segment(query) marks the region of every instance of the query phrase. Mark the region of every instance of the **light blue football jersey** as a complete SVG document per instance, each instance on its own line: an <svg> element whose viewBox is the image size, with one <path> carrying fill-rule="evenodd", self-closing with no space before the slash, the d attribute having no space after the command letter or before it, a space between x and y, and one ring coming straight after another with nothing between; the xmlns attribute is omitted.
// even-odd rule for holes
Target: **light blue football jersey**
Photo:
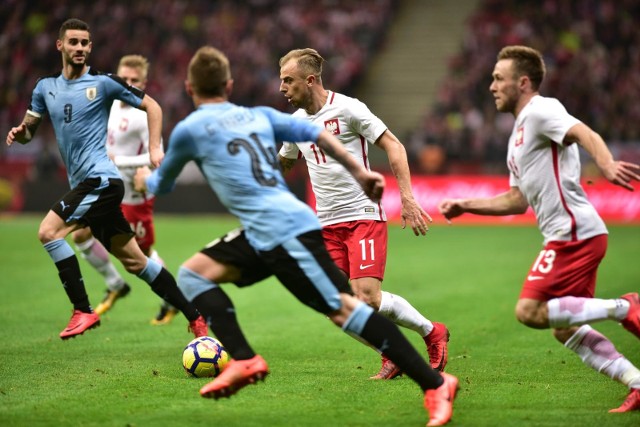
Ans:
<svg viewBox="0 0 640 427"><path fill-rule="evenodd" d="M113 100L119 99L137 108L141 104L144 92L129 86L116 76L101 73L90 69L78 79L68 80L61 73L39 79L33 92L29 111L41 115L48 113L51 119L62 158L67 170L68 179L72 189L86 178L93 177L121 178L119 172L107 154L106 145L108 117Z"/></svg>
<svg viewBox="0 0 640 427"><path fill-rule="evenodd" d="M171 134L163 164L147 179L147 188L155 194L162 194L172 190L177 177L186 163L193 159L222 203L241 221L249 243L258 250L269 250L303 233L321 228L319 221L311 208L291 193L282 176L277 157L276 141L316 141L322 130L320 126L267 107L247 108L227 102L202 105L178 124Z"/></svg>

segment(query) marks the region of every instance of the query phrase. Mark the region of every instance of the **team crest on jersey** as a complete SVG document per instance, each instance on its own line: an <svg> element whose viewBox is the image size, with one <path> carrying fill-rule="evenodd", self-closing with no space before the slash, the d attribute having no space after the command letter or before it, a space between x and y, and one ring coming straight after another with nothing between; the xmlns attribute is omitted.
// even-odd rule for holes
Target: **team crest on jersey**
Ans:
<svg viewBox="0 0 640 427"><path fill-rule="evenodd" d="M333 135L339 135L340 131L338 119L332 119L324 122L325 129L330 133Z"/></svg>
<svg viewBox="0 0 640 427"><path fill-rule="evenodd" d="M89 101L93 101L96 98L97 94L97 87L90 87L86 89L86 96Z"/></svg>
<svg viewBox="0 0 640 427"><path fill-rule="evenodd" d="M521 127L517 129L515 142L515 146L517 147L523 144L524 136L524 127Z"/></svg>

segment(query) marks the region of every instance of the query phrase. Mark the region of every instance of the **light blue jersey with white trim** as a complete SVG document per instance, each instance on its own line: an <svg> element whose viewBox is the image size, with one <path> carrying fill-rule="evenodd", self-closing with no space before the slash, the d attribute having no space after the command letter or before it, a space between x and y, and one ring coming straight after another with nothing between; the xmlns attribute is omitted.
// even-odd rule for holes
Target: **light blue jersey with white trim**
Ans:
<svg viewBox="0 0 640 427"><path fill-rule="evenodd" d="M252 246L259 250L269 250L301 234L321 228L319 221L311 208L290 192L281 173L277 155L276 141L316 141L322 130L320 126L267 107L246 108L227 102L202 105L177 125L171 134L163 164L147 179L148 190L158 195L171 191L179 174L186 163L193 159L212 188L229 211L238 217L244 227L247 239Z"/></svg>
<svg viewBox="0 0 640 427"><path fill-rule="evenodd" d="M28 113L38 116L49 114L54 128L59 150L66 168L70 185L72 189L88 177L120 178L119 172L108 156L106 149L107 127L110 108L116 98L138 108L145 93L130 86L116 76L101 73L90 69L78 79L68 80L60 73L53 76L41 78L37 83L32 95Z"/></svg>

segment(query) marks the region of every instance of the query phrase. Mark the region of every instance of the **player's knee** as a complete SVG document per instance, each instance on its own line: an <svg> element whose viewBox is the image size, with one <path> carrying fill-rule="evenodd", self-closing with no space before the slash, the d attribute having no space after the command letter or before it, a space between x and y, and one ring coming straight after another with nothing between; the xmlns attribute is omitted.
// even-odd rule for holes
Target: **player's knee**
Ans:
<svg viewBox="0 0 640 427"><path fill-rule="evenodd" d="M132 257L123 257L119 258L124 268L127 272L132 274L137 275L145 268L146 264L146 258L143 260Z"/></svg>
<svg viewBox="0 0 640 427"><path fill-rule="evenodd" d="M369 306L375 310L376 312L379 311L380 307L380 301L378 298L377 302L375 299L363 299L364 302Z"/></svg>
<svg viewBox="0 0 640 427"><path fill-rule="evenodd" d="M371 307L376 311L380 309L381 297L380 293L370 292L364 292L361 290L355 293L355 294L358 299Z"/></svg>
<svg viewBox="0 0 640 427"><path fill-rule="evenodd" d="M532 306L518 303L516 306L515 313L517 320L524 325L532 328L541 329L548 327L542 314L540 310Z"/></svg>
<svg viewBox="0 0 640 427"><path fill-rule="evenodd" d="M573 327L571 328L565 328L553 329L552 332L554 336L559 342L563 344L567 342L571 336L573 336L578 329L579 328Z"/></svg>
<svg viewBox="0 0 640 427"><path fill-rule="evenodd" d="M43 244L50 242L56 239L57 237L54 229L50 227L48 227L44 224L41 224L41 225L38 231L38 237L39 241Z"/></svg>
<svg viewBox="0 0 640 427"><path fill-rule="evenodd" d="M342 307L339 309L334 311L327 314L327 316L336 326L341 327L342 327L348 317L350 313L350 311L344 307Z"/></svg>
<svg viewBox="0 0 640 427"><path fill-rule="evenodd" d="M331 312L327 313L327 317L335 324L340 327L342 327L353 311L360 303L358 299L352 295L344 293L340 293L340 307L335 310Z"/></svg>

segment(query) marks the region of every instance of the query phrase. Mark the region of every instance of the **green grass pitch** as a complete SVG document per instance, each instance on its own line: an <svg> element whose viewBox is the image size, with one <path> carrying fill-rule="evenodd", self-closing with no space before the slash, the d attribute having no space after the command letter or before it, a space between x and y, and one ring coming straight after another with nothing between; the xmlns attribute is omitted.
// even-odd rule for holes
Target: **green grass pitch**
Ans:
<svg viewBox="0 0 640 427"><path fill-rule="evenodd" d="M272 278L247 290L226 285L249 341L270 364L271 374L264 383L244 389L233 398L216 401L200 398L198 390L208 379L188 378L181 368L181 350L192 338L181 315L166 327L149 325L160 303L144 282L127 275L133 290L102 318L102 326L66 343L57 338L70 316L70 306L50 259L37 240L38 217L0 218L0 426L424 426L427 420L418 386L406 377L381 383L367 379L379 369L378 355L346 335L320 315L301 305ZM623 386L585 367L576 355L555 342L549 331L531 330L517 323L512 312L524 277L542 244L536 227L451 226L434 224L426 237L417 237L393 223L390 227L388 264L384 289L403 296L430 319L446 323L451 332L448 372L459 376L461 387L450 426L640 426L640 413L608 414L606 410L619 406L628 392ZM207 243L238 224L227 216L159 216L157 220L157 249L173 273L180 263ZM610 298L640 288L640 226L611 226L609 251L600 270L597 297ZM640 366L640 341L613 321L595 324L636 366ZM96 306L105 288L99 276L80 260L91 301ZM421 339L413 331L403 332L426 356Z"/></svg>

